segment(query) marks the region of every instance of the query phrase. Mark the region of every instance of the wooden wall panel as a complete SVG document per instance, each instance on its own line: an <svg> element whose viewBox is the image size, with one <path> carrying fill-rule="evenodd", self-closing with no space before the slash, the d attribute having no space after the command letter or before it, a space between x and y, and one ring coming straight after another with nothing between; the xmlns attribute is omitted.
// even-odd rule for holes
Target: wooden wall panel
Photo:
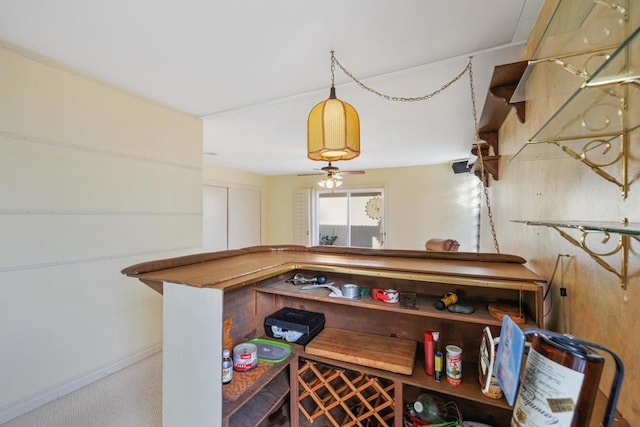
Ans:
<svg viewBox="0 0 640 427"><path fill-rule="evenodd" d="M587 167L559 152L556 158L534 161L512 161L513 156L563 102L563 98L527 100L527 118L524 124L519 123L513 110L501 128L499 138L501 143L500 180L492 183L490 192L501 252L521 255L528 259L528 266L550 281L558 253L569 255L553 280L550 295L546 303L549 314L546 320L549 329L572 334L579 338L606 346L623 358L626 370L622 393L617 408L631 425L640 425L640 365L640 337L636 332L640 326L640 259L638 255L638 242L632 239L632 249L630 253L628 289L624 291L614 275L606 271L581 250L573 246L552 229L527 226L509 221L526 219L539 220L572 220L619 221L626 217L633 222L640 222L640 183L636 180L640 173L639 134L635 131L630 140L631 159L629 163L631 186L628 198L624 200L616 186L599 177ZM608 358L600 387L605 393L609 393L614 363ZM486 210L483 206L483 230L482 247L490 251L493 245L486 220ZM619 256L613 256L606 259L618 269L620 260ZM545 86L553 86L553 77L540 79ZM562 298L559 293L561 285L567 289L568 297ZM619 174L619 167L613 167L612 174Z"/></svg>

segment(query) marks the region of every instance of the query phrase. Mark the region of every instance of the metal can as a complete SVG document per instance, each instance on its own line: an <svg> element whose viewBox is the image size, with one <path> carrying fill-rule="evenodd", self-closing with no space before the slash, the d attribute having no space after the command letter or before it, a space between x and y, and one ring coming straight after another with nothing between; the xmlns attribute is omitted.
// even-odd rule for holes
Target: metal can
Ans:
<svg viewBox="0 0 640 427"><path fill-rule="evenodd" d="M458 385L461 383L462 375L462 350L460 347L453 345L446 345L446 368L447 382L453 385Z"/></svg>
<svg viewBox="0 0 640 427"><path fill-rule="evenodd" d="M249 343L243 343L234 347L233 352L233 370L240 372L244 372L249 371L257 367L258 363L257 354L257 346L253 344Z"/></svg>

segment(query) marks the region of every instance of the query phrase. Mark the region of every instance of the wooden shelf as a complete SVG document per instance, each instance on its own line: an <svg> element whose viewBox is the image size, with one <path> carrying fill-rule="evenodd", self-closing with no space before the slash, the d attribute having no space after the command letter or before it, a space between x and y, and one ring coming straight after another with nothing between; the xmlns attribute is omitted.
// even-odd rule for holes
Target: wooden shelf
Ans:
<svg viewBox="0 0 640 427"><path fill-rule="evenodd" d="M498 168L499 150L499 143L498 132L510 110L515 108L518 119L523 124L525 120L525 102L509 103L527 66L527 60L514 63L501 65L495 67L483 108L478 131L479 145L482 152L483 162L486 172L491 175L494 180L499 180ZM473 161L472 169L473 173L480 177L480 165ZM477 145L472 148L472 155L477 156ZM485 175L485 184L488 185L488 177Z"/></svg>
<svg viewBox="0 0 640 427"><path fill-rule="evenodd" d="M323 288L305 290L284 281L255 286L257 292L317 301L353 307L367 308L380 311L395 312L400 314L466 323L495 326L500 327L501 321L490 315L488 311L486 302L476 301L465 301L465 304L473 305L475 309L474 313L470 314L453 313L447 310L439 310L435 308L435 303L440 297L421 294L416 294L419 310L403 308L398 304L390 304L374 300L369 294L359 299L353 299L330 297L330 289ZM537 324L534 320L527 316L527 320L523 327L536 328Z"/></svg>
<svg viewBox="0 0 640 427"><path fill-rule="evenodd" d="M244 372L234 372L234 378L230 384L223 386L223 420L228 422L230 426L255 426L263 419L255 420L256 415L267 416L282 403L289 392L289 381L287 377L287 368L291 362L292 356L286 361L274 364L259 361L258 367L252 371Z"/></svg>
<svg viewBox="0 0 640 427"><path fill-rule="evenodd" d="M229 425L235 427L255 427L265 420L269 414L282 405L289 394L289 381L285 370L281 370L269 383L258 391L252 398L230 417ZM243 375L239 372L238 375Z"/></svg>
<svg viewBox="0 0 640 427"><path fill-rule="evenodd" d="M499 155L490 155L490 145L485 143L478 145L474 145L472 148L471 153L474 157L478 155L478 147L482 152L483 163L485 170L485 186L489 186L489 175L491 175L495 181L499 179ZM482 176L480 168L480 163L476 161L471 167L470 171L480 179L482 179ZM495 151L496 153L498 144L497 139L497 132L495 135Z"/></svg>
<svg viewBox="0 0 640 427"><path fill-rule="evenodd" d="M510 103L511 98L527 66L527 61L520 61L513 63L500 65L495 67L479 123L479 130L480 134L498 133L497 132L511 109L515 108L518 119L521 123L525 123L525 102L520 102Z"/></svg>
<svg viewBox="0 0 640 427"><path fill-rule="evenodd" d="M417 347L412 372L408 375L354 363L355 359L341 357L333 358L330 353L310 354L300 345L293 345L296 356L346 370L359 372L393 382L396 395L396 427L401 426L401 410L404 400L404 388L408 390L407 398L412 400L414 391L432 392L457 403L466 415L485 421L505 420L510 417L511 408L504 399L493 399L483 395L477 376L478 369L477 362L481 331L488 325L497 335L503 322L489 314L488 304L492 302L521 303L526 315L526 323L519 326L526 328L539 328L542 323L542 313L540 305L542 300L541 287L537 284L515 281L460 283L414 280L407 278L386 277L382 272L374 276L363 276L356 272L344 273L328 271L328 281L338 288L345 283L356 284L368 290L359 300L330 296L331 290L327 288L314 288L305 290L289 282L282 276L257 283L253 286L255 300L253 304L259 318L265 318L278 309L288 307L323 313L326 319L325 328L334 328L414 341ZM448 383L444 377L440 383L426 374L424 360L423 343L424 331L440 331L443 345L455 344L463 349L463 382L455 386ZM375 300L370 296L372 288L391 288L416 294L418 309L404 308L397 304L390 304ZM475 311L470 315L435 309L435 303L448 291L459 292L461 303L474 306ZM319 272L309 269L291 271L311 277Z"/></svg>

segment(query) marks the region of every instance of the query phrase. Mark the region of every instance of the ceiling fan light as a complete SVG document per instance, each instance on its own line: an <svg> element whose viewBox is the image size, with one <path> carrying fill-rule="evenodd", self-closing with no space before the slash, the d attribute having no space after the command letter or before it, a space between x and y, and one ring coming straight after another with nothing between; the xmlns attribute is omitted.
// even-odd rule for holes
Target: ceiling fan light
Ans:
<svg viewBox="0 0 640 427"><path fill-rule="evenodd" d="M333 190L334 189L342 185L342 181L333 176L327 176L317 183L320 187Z"/></svg>
<svg viewBox="0 0 640 427"><path fill-rule="evenodd" d="M351 105L336 98L334 86L332 86L329 98L313 107L309 114L307 124L308 158L312 160L324 161L349 160L359 156L360 152L360 135L359 118L356 111Z"/></svg>

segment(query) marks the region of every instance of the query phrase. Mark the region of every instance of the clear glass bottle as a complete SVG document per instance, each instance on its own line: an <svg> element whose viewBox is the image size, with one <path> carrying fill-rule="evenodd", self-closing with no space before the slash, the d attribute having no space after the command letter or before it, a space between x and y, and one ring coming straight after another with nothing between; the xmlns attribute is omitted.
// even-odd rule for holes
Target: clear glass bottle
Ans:
<svg viewBox="0 0 640 427"><path fill-rule="evenodd" d="M231 382L233 375L233 363L230 357L230 351L225 349L223 350L222 371L222 380L223 384L227 384Z"/></svg>
<svg viewBox="0 0 640 427"><path fill-rule="evenodd" d="M431 424L442 423L446 415L446 406L444 401L438 397L427 393L424 393L419 395L413 406L419 418Z"/></svg>

